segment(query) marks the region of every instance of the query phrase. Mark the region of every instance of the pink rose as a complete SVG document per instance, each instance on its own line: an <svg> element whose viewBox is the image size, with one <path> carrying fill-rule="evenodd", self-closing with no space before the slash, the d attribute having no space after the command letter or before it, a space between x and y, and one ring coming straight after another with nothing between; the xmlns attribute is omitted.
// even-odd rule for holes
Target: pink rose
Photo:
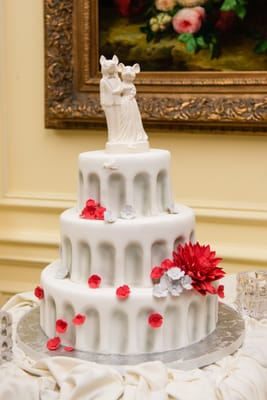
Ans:
<svg viewBox="0 0 267 400"><path fill-rule="evenodd" d="M203 7L197 6L199 7L188 8L184 8L178 11L174 16L172 22L174 30L178 33L190 33L192 34L198 32L202 25L202 23L205 17L205 10Z"/></svg>
<svg viewBox="0 0 267 400"><path fill-rule="evenodd" d="M155 2L155 6L157 10L164 11L170 11L174 8L177 3L176 0L156 0Z"/></svg>

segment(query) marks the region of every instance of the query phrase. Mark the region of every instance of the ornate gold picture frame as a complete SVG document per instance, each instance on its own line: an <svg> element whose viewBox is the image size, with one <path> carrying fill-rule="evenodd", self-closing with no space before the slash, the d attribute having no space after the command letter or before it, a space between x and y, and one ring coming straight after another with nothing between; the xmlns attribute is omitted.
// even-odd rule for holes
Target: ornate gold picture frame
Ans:
<svg viewBox="0 0 267 400"><path fill-rule="evenodd" d="M148 125L166 125L174 127L181 126L192 129L210 128L214 130L219 129L230 131L238 131L267 132L267 71L239 72L178 72L155 71L151 72L141 72L136 80L137 92L137 99L144 123ZM105 124L104 114L100 106L99 97L99 39L98 0L44 0L45 44L45 124L47 128L83 128Z"/></svg>

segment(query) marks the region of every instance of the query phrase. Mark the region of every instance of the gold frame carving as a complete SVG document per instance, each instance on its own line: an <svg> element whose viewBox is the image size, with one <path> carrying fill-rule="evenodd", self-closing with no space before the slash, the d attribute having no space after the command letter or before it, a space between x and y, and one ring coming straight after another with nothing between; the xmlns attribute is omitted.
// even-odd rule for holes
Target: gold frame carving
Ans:
<svg viewBox="0 0 267 400"><path fill-rule="evenodd" d="M137 99L143 119L145 125L164 125L194 129L208 128L231 131L254 132L267 132L267 71L245 72L160 72L141 72L136 80L138 94ZM100 76L98 62L98 0L44 0L45 46L45 124L47 128L83 128L105 124L104 115L99 102L99 82Z"/></svg>

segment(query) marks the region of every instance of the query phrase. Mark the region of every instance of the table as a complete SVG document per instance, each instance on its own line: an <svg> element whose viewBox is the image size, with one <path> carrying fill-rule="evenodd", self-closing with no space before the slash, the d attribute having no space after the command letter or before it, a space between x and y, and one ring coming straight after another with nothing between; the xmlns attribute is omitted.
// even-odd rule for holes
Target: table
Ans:
<svg viewBox="0 0 267 400"><path fill-rule="evenodd" d="M225 357L219 361L203 368L186 371L168 368L161 362L155 361L127 367L123 370L76 359L58 356L45 358L36 362L27 357L18 346L14 344L12 361L3 363L0 367L0 400L126 400L267 400L267 320L257 321L251 318L245 317L245 323L246 329L244 343L233 355ZM14 321L13 327L15 331L18 320L28 311L38 303L32 292L15 295L6 303L3 309L11 313ZM228 277L225 281L226 303L232 303L234 299L235 287L234 279Z"/></svg>

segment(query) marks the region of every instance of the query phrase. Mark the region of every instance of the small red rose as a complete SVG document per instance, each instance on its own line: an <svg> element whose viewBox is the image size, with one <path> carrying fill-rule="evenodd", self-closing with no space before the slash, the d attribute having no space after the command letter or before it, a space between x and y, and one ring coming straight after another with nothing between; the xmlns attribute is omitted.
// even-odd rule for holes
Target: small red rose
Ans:
<svg viewBox="0 0 267 400"><path fill-rule="evenodd" d="M128 285L123 285L119 287L116 290L116 294L118 298L124 299L128 297L130 293L130 289Z"/></svg>
<svg viewBox="0 0 267 400"><path fill-rule="evenodd" d="M80 215L80 217L86 219L99 220L103 220L104 218L104 213L106 210L106 208L102 207L99 203L92 199L90 199L86 201L86 204L82 211Z"/></svg>
<svg viewBox="0 0 267 400"><path fill-rule="evenodd" d="M99 220L103 220L104 218L104 214L106 210L106 208L101 206L100 205L97 209L96 207L95 215L95 219Z"/></svg>
<svg viewBox="0 0 267 400"><path fill-rule="evenodd" d="M171 268L175 266L174 262L173 261L173 260L168 259L164 259L161 263L161 267L166 271Z"/></svg>
<svg viewBox="0 0 267 400"><path fill-rule="evenodd" d="M101 277L96 274L94 274L90 276L88 280L88 284L90 288L98 288L100 286L101 282Z"/></svg>
<svg viewBox="0 0 267 400"><path fill-rule="evenodd" d="M153 313L149 315L148 322L150 326L154 328L160 328L163 322L163 318L161 314L157 313Z"/></svg>
<svg viewBox="0 0 267 400"><path fill-rule="evenodd" d="M68 323L62 319L58 319L56 322L56 331L59 333L65 333L67 329L68 325Z"/></svg>
<svg viewBox="0 0 267 400"><path fill-rule="evenodd" d="M64 348L64 351L69 352L75 351L74 350L74 348L70 346L64 346L63 350Z"/></svg>
<svg viewBox="0 0 267 400"><path fill-rule="evenodd" d="M81 325L85 322L86 316L81 314L77 314L72 320L73 324L76 325Z"/></svg>
<svg viewBox="0 0 267 400"><path fill-rule="evenodd" d="M219 285L217 289L217 293L220 298L224 298L225 297L224 290L224 285Z"/></svg>
<svg viewBox="0 0 267 400"><path fill-rule="evenodd" d="M153 269L151 271L150 276L152 280L156 280L160 279L164 272L164 269L162 267L156 266L157 267L153 267Z"/></svg>
<svg viewBox="0 0 267 400"><path fill-rule="evenodd" d="M48 340L46 345L47 349L53 351L57 349L58 349L61 344L61 341L59 337L55 337L53 338L49 340Z"/></svg>
<svg viewBox="0 0 267 400"><path fill-rule="evenodd" d="M44 291L42 287L41 286L37 286L34 290L34 294L37 298L41 300L42 298L43 300L44 295Z"/></svg>

